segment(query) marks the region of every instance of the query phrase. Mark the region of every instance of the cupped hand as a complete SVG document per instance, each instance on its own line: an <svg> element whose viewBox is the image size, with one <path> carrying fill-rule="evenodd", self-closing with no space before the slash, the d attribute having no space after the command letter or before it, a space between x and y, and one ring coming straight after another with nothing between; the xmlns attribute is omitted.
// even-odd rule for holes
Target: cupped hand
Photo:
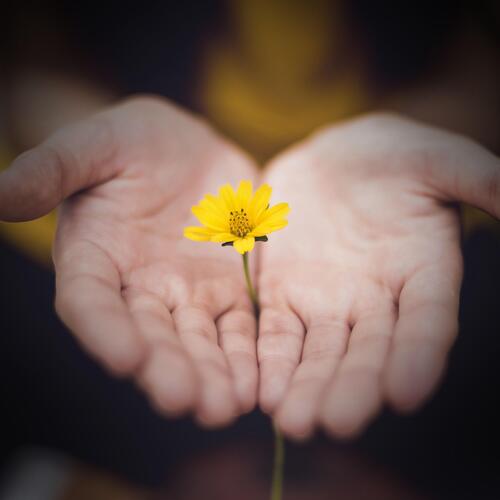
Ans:
<svg viewBox="0 0 500 500"><path fill-rule="evenodd" d="M220 138L204 123L160 99L136 98L57 133L38 147L20 156L0 178L0 218L4 220L25 220L35 218L62 204L53 255L56 273L56 308L62 319L86 349L114 372L133 376L160 410L170 415L193 411L201 423L210 426L223 425L254 406L257 392L256 327L251 305L246 293L240 260L233 250L194 243L183 239L183 227L194 222L189 209L207 192L212 192L221 184L255 178L255 167L243 154Z"/></svg>
<svg viewBox="0 0 500 500"><path fill-rule="evenodd" d="M386 401L399 411L410 411L421 405L432 392L443 372L448 353L457 333L457 321L462 268L459 215L455 201L467 202L500 217L500 164L498 159L476 144L464 138L389 115L373 115L321 131L276 159L269 167L265 180L272 185L276 196L290 203L292 211L288 230L276 235L261 248L259 283L261 306L258 347L261 382L259 399L263 409L273 414L279 427L290 437L301 438L309 436L318 424L332 434L341 437L353 436L364 428Z"/></svg>

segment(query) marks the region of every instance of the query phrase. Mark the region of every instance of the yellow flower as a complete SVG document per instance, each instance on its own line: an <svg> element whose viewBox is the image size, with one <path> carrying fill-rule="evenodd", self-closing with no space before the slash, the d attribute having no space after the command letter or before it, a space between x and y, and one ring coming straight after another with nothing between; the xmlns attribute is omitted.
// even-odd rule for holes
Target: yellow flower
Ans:
<svg viewBox="0 0 500 500"><path fill-rule="evenodd" d="M267 234L284 228L287 224L285 217L289 211L288 203L281 203L269 208L269 202L272 190L269 185L264 184L252 195L252 182L243 179L235 193L231 185L227 184L220 188L218 197L207 193L197 206L192 207L192 211L204 227L189 226L184 229L184 237L196 241L209 241L232 245L238 253L243 254L252 250L256 241L267 241Z"/></svg>

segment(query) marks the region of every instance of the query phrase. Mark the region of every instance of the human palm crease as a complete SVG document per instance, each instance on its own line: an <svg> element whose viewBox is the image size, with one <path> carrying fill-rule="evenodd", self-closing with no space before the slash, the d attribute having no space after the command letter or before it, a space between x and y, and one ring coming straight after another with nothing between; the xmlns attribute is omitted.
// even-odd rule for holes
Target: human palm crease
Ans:
<svg viewBox="0 0 500 500"><path fill-rule="evenodd" d="M203 426L224 426L259 403L289 437L307 438L320 426L336 437L354 436L364 429L386 402L401 411L413 411L433 393L446 365L447 355L456 336L462 266L459 217L454 201L469 202L499 217L500 204L491 183L500 183L498 159L466 139L392 116L368 117L325 129L275 158L261 173L247 156L217 135L205 123L157 99L138 98L104 112L96 119L69 128L19 158L0 179L0 217L5 220L25 220L38 217L63 201L54 249L58 314L82 345L114 373L131 376L161 412L174 416L191 411ZM234 186L244 179L273 186L273 201L287 201L293 210L288 227L254 248L251 256L261 309L258 325L247 293L238 253L218 245L199 245L183 238L183 229L195 222L190 209L203 196L228 183ZM96 123L105 123L105 140L90 140Z"/></svg>

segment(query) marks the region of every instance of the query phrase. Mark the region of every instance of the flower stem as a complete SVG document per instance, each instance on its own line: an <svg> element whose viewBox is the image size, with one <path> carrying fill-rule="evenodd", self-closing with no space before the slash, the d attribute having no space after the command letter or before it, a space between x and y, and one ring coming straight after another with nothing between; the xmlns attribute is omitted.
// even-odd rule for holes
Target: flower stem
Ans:
<svg viewBox="0 0 500 500"><path fill-rule="evenodd" d="M281 500L282 498L284 470L285 448L283 436L276 426L272 426L274 427L275 442L274 461L271 495L271 500Z"/></svg>
<svg viewBox="0 0 500 500"><path fill-rule="evenodd" d="M285 449L283 436L277 428L273 425L275 439L273 472L271 494L271 500L281 500L283 487L284 469ZM248 252L243 254L243 263L244 271L248 292L257 316L259 315L259 306L257 294L253 286L249 270L248 256Z"/></svg>
<svg viewBox="0 0 500 500"><path fill-rule="evenodd" d="M243 253L243 263L244 271L248 292L254 308L256 315L258 315L259 311L258 297L253 286L249 270L248 256L248 252Z"/></svg>

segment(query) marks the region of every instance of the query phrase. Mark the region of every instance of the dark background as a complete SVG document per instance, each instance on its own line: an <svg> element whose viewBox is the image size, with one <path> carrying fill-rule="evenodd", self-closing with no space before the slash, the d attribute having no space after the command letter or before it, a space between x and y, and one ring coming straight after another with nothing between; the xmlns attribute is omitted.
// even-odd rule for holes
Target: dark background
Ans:
<svg viewBox="0 0 500 500"><path fill-rule="evenodd" d="M265 477L270 468L272 434L268 420L257 410L227 430L206 432L196 427L189 419L169 422L156 414L130 382L111 378L79 348L57 318L53 310L54 280L52 272L32 262L6 243L0 241L0 393L3 422L0 428L0 459L5 465L21 447L37 445L57 450L140 485L159 489L176 482L182 464L190 465L201 453L230 448L243 455L257 443L269 461L254 465L256 477ZM306 446L290 445L286 478L292 485L317 481L315 462L325 460L340 466L346 457L361 457L362 466L355 460L343 465L361 482L365 469L403 481L409 491L421 492L431 498L468 499L500 498L500 429L499 395L500 325L500 239L486 229L477 229L464 241L465 271L460 314L460 335L450 357L449 369L438 393L421 411L410 417L397 417L387 410L357 442L337 443L319 436ZM5 137L21 149L26 143L8 123L12 112L8 98L18 68L28 66L49 68L101 82L118 97L141 91L160 94L192 109L198 109L193 96L200 48L212 33L231 29L222 3L214 0L202 2L82 2L8 3L4 15L0 69L1 106ZM441 52L446 49L468 19L474 18L494 47L499 47L498 11L493 2L424 1L420 2L373 2L358 0L347 3L350 26L368 55L372 85L386 89L397 88L431 74ZM339 478L332 477L332 498ZM389 498L374 494L365 498Z"/></svg>

